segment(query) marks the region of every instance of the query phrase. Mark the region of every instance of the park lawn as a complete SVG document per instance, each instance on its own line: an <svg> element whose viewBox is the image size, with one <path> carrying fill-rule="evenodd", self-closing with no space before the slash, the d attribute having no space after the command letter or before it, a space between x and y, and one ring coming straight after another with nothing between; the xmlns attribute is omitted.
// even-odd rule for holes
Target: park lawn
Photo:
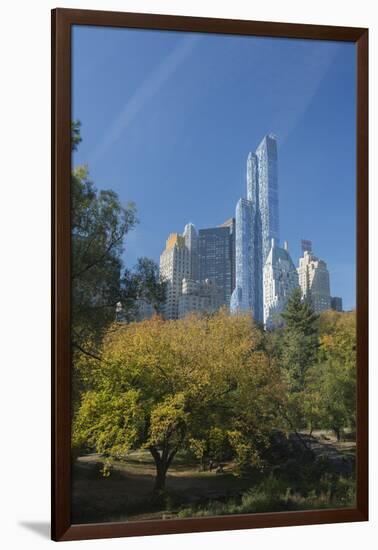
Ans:
<svg viewBox="0 0 378 550"><path fill-rule="evenodd" d="M263 478L262 473L247 477L237 477L232 472L233 463L224 464L223 473L200 471L198 463L188 460L187 456L178 454L168 472L166 483L167 497L164 505L154 502L151 498L155 480L155 466L149 451L139 450L130 453L126 460L115 461L110 476L104 477L101 472L104 460L100 454L90 454L77 458L73 467L72 516L73 523L158 519L168 519L174 517L181 510L205 506L211 502L225 503L233 499L238 499L247 491L254 488ZM330 432L319 432L307 441L317 456L334 460L343 467L345 460L350 461L355 453L355 441L343 441L337 442Z"/></svg>
<svg viewBox="0 0 378 550"><path fill-rule="evenodd" d="M150 501L155 479L155 467L149 452L140 450L129 454L127 460L115 462L110 477L104 477L101 472L103 461L101 455L91 454L78 458L74 464L73 476L72 523L135 520L165 518L172 517L172 512L168 509L156 509L157 505ZM178 454L167 475L166 488L172 507L184 505L200 504L209 500L224 500L239 496L257 482L256 477L240 478L231 473L231 464L226 465L223 473L199 471L198 464L188 462L186 458Z"/></svg>

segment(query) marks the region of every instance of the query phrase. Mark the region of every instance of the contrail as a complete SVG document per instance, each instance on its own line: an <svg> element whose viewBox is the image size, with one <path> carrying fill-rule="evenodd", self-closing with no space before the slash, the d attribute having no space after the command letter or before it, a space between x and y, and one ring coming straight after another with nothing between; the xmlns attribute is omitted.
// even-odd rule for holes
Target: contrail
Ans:
<svg viewBox="0 0 378 550"><path fill-rule="evenodd" d="M172 51L152 72L136 90L116 117L103 138L91 153L89 164L96 162L110 149L123 133L127 127L144 107L148 100L152 98L172 75L183 61L194 49L201 37L191 35L182 39L176 47Z"/></svg>

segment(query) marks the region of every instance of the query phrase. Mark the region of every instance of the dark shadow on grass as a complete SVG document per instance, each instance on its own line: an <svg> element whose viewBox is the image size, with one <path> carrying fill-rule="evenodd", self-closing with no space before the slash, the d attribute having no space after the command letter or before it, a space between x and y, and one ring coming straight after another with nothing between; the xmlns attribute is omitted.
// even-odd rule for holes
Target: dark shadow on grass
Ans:
<svg viewBox="0 0 378 550"><path fill-rule="evenodd" d="M104 478L101 473L99 460L88 463L78 462L73 467L72 518L73 523L84 523L146 519L158 519L159 514L170 514L172 509L176 509L183 505L205 505L210 500L218 500L223 501L233 497L240 498L241 494L255 484L256 480L236 477L228 473L216 475L215 471L211 474L195 471L190 475L174 475L183 470L183 465L176 466L171 474L167 475L166 491L167 503L156 503L152 497L155 478L155 474L135 471L114 469L109 477ZM117 467L125 467L121 464Z"/></svg>
<svg viewBox="0 0 378 550"><path fill-rule="evenodd" d="M27 521L22 521L18 523L20 526L25 528L37 534L41 537L45 539L49 539L51 538L50 529L50 523L48 522L41 522L35 521L37 522Z"/></svg>
<svg viewBox="0 0 378 550"><path fill-rule="evenodd" d="M179 459L167 474L165 495L163 501L157 503L153 497L155 474L151 461L131 460L116 463L110 477L104 477L101 472L102 462L101 457L89 455L74 463L71 510L73 523L86 523L116 521L142 521L152 519L170 519L180 513L182 517L192 517L203 511L208 515L223 515L237 513L254 513L331 507L325 500L330 490L334 493L338 476L347 476L338 489L340 493L338 497L341 503L351 498L352 488L346 482L353 473L353 461L344 460L340 452L336 454L333 446L317 443L313 452L309 453L285 440L284 444L277 442L273 464L279 464L280 468L264 475L257 471L238 476L228 472L200 472L198 466ZM323 482L324 488L319 486L320 478L326 472L333 478ZM311 492L320 487L322 492L319 497L312 497ZM280 491L277 498L277 483ZM337 503L332 502L332 507L336 507ZM319 458L315 465L315 455Z"/></svg>

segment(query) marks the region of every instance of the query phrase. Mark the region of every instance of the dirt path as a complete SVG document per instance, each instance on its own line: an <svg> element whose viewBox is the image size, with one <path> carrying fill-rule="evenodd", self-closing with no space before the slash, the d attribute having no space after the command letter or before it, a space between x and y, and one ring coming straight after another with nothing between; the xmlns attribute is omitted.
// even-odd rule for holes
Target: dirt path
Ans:
<svg viewBox="0 0 378 550"><path fill-rule="evenodd" d="M352 473L355 461L355 448L356 446L355 442L347 441L341 441L337 442L337 440L328 436L322 438L318 435L317 437L314 436L302 435L302 437L308 446L315 454L317 458L325 458L329 460L336 471L343 474Z"/></svg>

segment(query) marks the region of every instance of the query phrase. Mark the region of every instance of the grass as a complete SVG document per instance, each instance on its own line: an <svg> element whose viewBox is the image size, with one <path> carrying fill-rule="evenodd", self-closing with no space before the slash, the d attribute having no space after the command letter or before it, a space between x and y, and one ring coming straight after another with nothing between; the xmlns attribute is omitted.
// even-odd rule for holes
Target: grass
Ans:
<svg viewBox="0 0 378 550"><path fill-rule="evenodd" d="M203 507L189 507L181 509L178 513L178 517L183 518L222 515L255 513L332 508L343 507L352 507L355 503L355 480L339 477L332 488L331 486L324 492L318 494L313 490L305 496L294 492L287 484L271 475L254 488L244 493L239 501L232 499L225 503L218 502L210 503Z"/></svg>
<svg viewBox="0 0 378 550"><path fill-rule="evenodd" d="M162 516L170 513L174 506L201 504L209 500L226 499L240 495L256 482L255 478L237 478L227 470L222 474L198 471L198 465L188 462L186 458L180 455L170 469L166 484L167 498L163 509L151 499L155 478L155 467L147 452L139 451L131 454L126 461L116 462L110 477L103 477L101 472L103 461L100 455L88 455L77 460L73 469L72 519L74 523L105 521L122 521L128 519L143 519Z"/></svg>
<svg viewBox="0 0 378 550"><path fill-rule="evenodd" d="M232 473L232 464L228 464L222 473L200 471L197 464L184 455L178 455L168 473L165 498L159 502L151 498L155 475L155 468L149 452L137 451L130 454L125 461L116 462L110 477L102 477L103 458L95 454L81 457L75 461L73 469L72 512L73 523L137 520L253 513L273 511L298 510L354 506L355 496L355 483L353 475L337 469L344 459L348 465L353 456L353 443L343 441L338 444L330 437L326 440L317 436L314 440L318 460L290 460L282 467L261 473L257 472L239 478ZM336 458L337 467L332 469L330 459Z"/></svg>

